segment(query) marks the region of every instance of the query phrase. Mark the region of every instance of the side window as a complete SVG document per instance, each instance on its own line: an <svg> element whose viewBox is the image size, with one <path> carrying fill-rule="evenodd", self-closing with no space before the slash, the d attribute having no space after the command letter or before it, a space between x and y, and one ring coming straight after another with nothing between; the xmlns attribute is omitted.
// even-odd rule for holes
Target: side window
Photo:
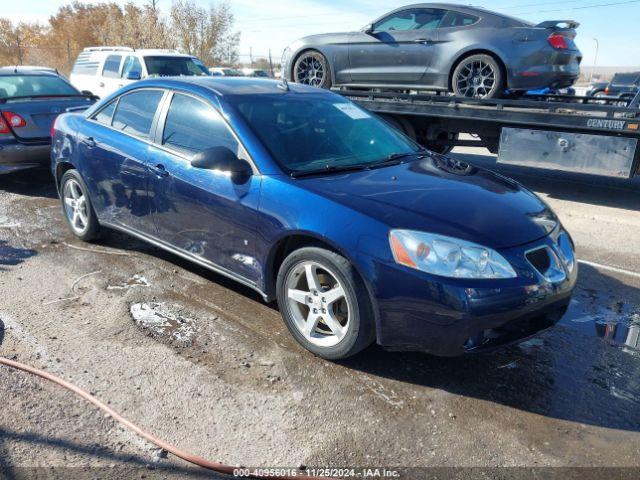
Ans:
<svg viewBox="0 0 640 480"><path fill-rule="evenodd" d="M446 12L445 10L435 9L408 9L393 14L377 23L374 27L374 32L380 32L403 31L433 29L438 28Z"/></svg>
<svg viewBox="0 0 640 480"><path fill-rule="evenodd" d="M467 26L472 25L479 21L479 17L472 15L453 11L449 11L441 23L439 28L454 27L463 27Z"/></svg>
<svg viewBox="0 0 640 480"><path fill-rule="evenodd" d="M137 57L132 56L128 56L125 61L123 68L121 77L126 79L131 72L136 72L142 75L142 69L141 64Z"/></svg>
<svg viewBox="0 0 640 480"><path fill-rule="evenodd" d="M149 138L150 129L159 103L164 93L158 90L138 90L121 96L112 122L113 127L122 131L128 133L144 138Z"/></svg>
<svg viewBox="0 0 640 480"><path fill-rule="evenodd" d="M100 123L107 125L111 125L112 118L114 113L117 101L113 101L102 109L96 114L93 117L94 120Z"/></svg>
<svg viewBox="0 0 640 480"><path fill-rule="evenodd" d="M111 55L106 58L103 68L102 74L104 77L108 77L115 78L119 77L121 57L120 55Z"/></svg>
<svg viewBox="0 0 640 480"><path fill-rule="evenodd" d="M237 154L240 146L219 112L211 106L190 96L175 94L171 102L167 115L162 140L163 144L190 154L198 152L216 146L226 146Z"/></svg>

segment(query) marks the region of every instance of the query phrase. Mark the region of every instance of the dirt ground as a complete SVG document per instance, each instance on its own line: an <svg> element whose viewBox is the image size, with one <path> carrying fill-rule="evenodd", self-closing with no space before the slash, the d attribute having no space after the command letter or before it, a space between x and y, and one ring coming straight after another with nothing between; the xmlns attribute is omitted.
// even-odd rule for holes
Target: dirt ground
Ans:
<svg viewBox="0 0 640 480"><path fill-rule="evenodd" d="M303 351L290 337L275 306L265 304L255 293L219 276L117 232L98 244L84 244L74 239L66 227L48 171L0 176L0 355L46 369L90 391L142 427L185 450L233 465L255 466L520 467L561 466L640 467L640 182L620 182L496 166L494 157L462 149L455 154L498 169L539 192L556 211L576 241L580 266L579 283L569 313L555 329L523 344L497 353L445 360L418 353L390 353L374 346L351 360L332 364ZM128 468L179 476L197 475L186 464L161 452L67 392L34 377L0 366L0 472L9 477L115 471ZM423 470L405 475L422 479Z"/></svg>

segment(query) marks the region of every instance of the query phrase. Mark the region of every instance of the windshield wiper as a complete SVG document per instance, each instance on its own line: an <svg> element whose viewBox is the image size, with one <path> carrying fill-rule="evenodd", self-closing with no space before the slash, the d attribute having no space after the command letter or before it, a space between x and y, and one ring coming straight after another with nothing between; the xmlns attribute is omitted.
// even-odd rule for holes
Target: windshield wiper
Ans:
<svg viewBox="0 0 640 480"><path fill-rule="evenodd" d="M368 164L367 168L372 169L396 165L404 163L403 159L407 157L416 156L419 158L423 158L429 150L419 150L414 152L409 152L393 153L387 156L387 158Z"/></svg>
<svg viewBox="0 0 640 480"><path fill-rule="evenodd" d="M323 168L319 169L307 170L295 170L290 173L292 178L297 178L316 175L320 175L328 173L335 173L342 172L364 170L369 166L366 164L354 164L352 165L342 165L344 166L327 165Z"/></svg>

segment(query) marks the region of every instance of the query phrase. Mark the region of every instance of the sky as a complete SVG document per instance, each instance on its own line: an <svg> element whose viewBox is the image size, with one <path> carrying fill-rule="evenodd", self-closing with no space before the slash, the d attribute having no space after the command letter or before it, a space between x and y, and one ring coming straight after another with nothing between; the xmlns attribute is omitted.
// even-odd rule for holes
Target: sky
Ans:
<svg viewBox="0 0 640 480"><path fill-rule="evenodd" d="M267 56L270 50L274 60L278 60L284 48L295 39L309 34L357 30L386 12L414 2L410 0L352 0L348 1L330 0L229 0L235 19L235 28L241 32L240 52L242 61L248 61L250 51L254 57ZM499 0L491 1L477 0L472 4L537 23L545 20L570 19L580 22L576 42L583 53L583 66L591 66L594 62L597 40L599 45L597 64L603 66L640 67L640 0ZM70 2L63 0L28 0L24 2L4 2L0 15L15 21L47 21L49 15L54 14L59 6ZM170 7L171 0L160 0L159 6L166 13ZM208 6L211 0L195 0L201 5ZM134 0L135 4L144 4L145 0ZM117 3L124 4L126 0L116 0Z"/></svg>

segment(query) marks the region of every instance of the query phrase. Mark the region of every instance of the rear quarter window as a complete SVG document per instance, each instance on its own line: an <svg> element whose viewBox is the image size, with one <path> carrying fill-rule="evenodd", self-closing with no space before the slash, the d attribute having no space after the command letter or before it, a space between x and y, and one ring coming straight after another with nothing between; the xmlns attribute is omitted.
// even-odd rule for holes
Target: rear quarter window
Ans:
<svg viewBox="0 0 640 480"><path fill-rule="evenodd" d="M95 59L92 59L92 52L82 52L78 57L75 63L71 73L78 75L96 75L98 71L99 65L99 61Z"/></svg>
<svg viewBox="0 0 640 480"><path fill-rule="evenodd" d="M152 124L159 103L164 93L159 90L142 90L125 94L120 97L115 113L113 117L112 126L117 129L130 134L143 138L149 138Z"/></svg>
<svg viewBox="0 0 640 480"><path fill-rule="evenodd" d="M106 58L103 68L102 75L106 77L114 78L119 77L121 57L120 55L111 55Z"/></svg>
<svg viewBox="0 0 640 480"><path fill-rule="evenodd" d="M114 101L102 109L96 114L92 118L96 121L103 124L107 125L111 125L112 118L114 113L117 101Z"/></svg>

